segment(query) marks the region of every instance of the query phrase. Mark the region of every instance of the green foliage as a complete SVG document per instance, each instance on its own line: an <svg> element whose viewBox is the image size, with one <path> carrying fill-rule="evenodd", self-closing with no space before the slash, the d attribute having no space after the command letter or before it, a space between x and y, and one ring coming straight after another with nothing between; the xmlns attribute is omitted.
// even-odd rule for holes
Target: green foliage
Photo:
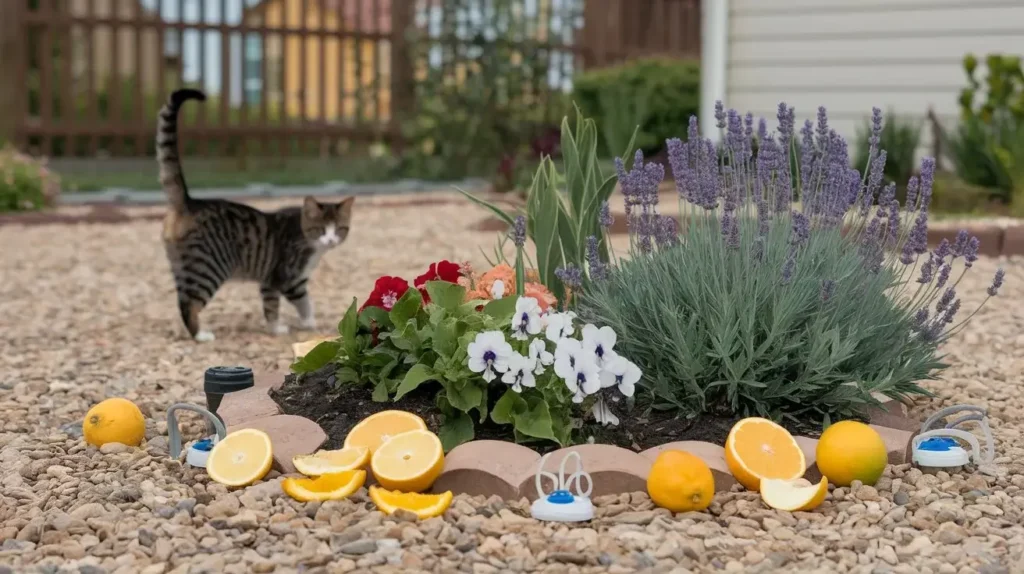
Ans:
<svg viewBox="0 0 1024 574"><path fill-rule="evenodd" d="M585 118L577 107L574 131L567 118L563 119L561 137L564 173L559 173L555 162L549 158L542 160L529 190L527 200L527 235L533 242L536 249L534 258L541 283L546 286L557 296L564 293L563 286L555 274L556 269L572 264L580 269L584 269L586 241L589 236L602 237L599 219L601 206L613 193L617 179L616 175L603 175L597 153L598 130L594 120ZM474 202L487 208L509 225L513 224L514 216L493 204L462 191L465 196ZM623 157L632 158L636 131L627 144ZM601 243L601 255L607 258L607 245Z"/></svg>
<svg viewBox="0 0 1024 574"><path fill-rule="evenodd" d="M988 212L992 204L996 201L997 196L992 189L968 183L952 173L937 173L932 200L932 211L936 213L953 214L979 214Z"/></svg>
<svg viewBox="0 0 1024 574"><path fill-rule="evenodd" d="M685 129L690 116L699 113L699 62L658 57L635 60L622 65L585 72L574 78L573 98L586 115L595 119L602 130L601 155L617 154L624 147L637 125L636 147L647 153L659 152L667 139L675 136Z"/></svg>
<svg viewBox="0 0 1024 574"><path fill-rule="evenodd" d="M31 210L37 210L54 203L60 192L60 179L48 169L43 162L18 153L13 147L5 146L0 151L0 212Z"/></svg>
<svg viewBox="0 0 1024 574"><path fill-rule="evenodd" d="M879 138L879 147L887 152L884 174L886 182L906 183L915 172L915 156L921 140L923 121L910 118L902 118L890 110ZM856 153L853 166L862 170L867 166L868 159L869 141L871 131L870 122L867 121L857 129L855 144Z"/></svg>

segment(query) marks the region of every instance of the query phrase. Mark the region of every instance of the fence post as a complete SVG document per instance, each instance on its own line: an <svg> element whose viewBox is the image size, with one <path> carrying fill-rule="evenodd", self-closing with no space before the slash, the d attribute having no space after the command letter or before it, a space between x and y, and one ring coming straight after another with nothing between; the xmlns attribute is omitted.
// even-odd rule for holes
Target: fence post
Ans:
<svg viewBox="0 0 1024 574"><path fill-rule="evenodd" d="M389 116L392 145L395 155L401 156L404 146L402 128L403 122L414 112L416 104L414 70L411 52L412 47L407 36L414 24L415 1L392 0L391 5L390 88L391 94Z"/></svg>
<svg viewBox="0 0 1024 574"><path fill-rule="evenodd" d="M6 80L0 82L0 110L5 110L0 115L0 144L15 141L17 126L23 119L23 111L20 106L19 90L25 89L26 83L20 76L21 67L19 59L25 57L23 45L19 50L18 42L20 37L19 30L22 24L20 18L24 2L20 1L0 2L0 73Z"/></svg>

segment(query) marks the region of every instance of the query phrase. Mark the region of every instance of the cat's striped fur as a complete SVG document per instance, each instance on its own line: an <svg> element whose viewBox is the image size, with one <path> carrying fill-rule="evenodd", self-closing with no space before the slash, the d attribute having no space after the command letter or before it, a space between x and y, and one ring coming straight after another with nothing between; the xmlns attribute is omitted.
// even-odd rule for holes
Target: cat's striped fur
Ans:
<svg viewBox="0 0 1024 574"><path fill-rule="evenodd" d="M251 207L223 200L199 200L189 196L179 158L177 127L178 110L189 99L205 100L205 95L197 90L183 89L173 92L159 113L156 145L161 184L169 200L169 209L164 221L163 238L175 282L180 313L190 335L198 341L213 340L213 334L200 328L199 314L226 280L256 281L260 286L265 318L274 333L288 332L279 317L280 297L284 296L298 311L303 327L312 329L315 325L312 305L307 289L308 278L324 252L344 241L349 231L354 197L335 204L321 203L307 196L301 208L290 208L275 212L262 212Z"/></svg>

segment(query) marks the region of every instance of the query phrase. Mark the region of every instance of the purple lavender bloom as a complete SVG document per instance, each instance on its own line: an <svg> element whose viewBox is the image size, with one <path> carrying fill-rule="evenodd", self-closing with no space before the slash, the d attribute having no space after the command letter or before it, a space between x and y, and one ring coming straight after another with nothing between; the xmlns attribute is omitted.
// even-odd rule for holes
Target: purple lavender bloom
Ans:
<svg viewBox="0 0 1024 574"><path fill-rule="evenodd" d="M614 223L614 217L611 215L609 202L607 201L603 201L599 212L599 224L606 230L610 229Z"/></svg>
<svg viewBox="0 0 1024 574"><path fill-rule="evenodd" d="M942 314L954 300L956 294L954 289L951 287L945 290L936 304L936 315Z"/></svg>
<svg viewBox="0 0 1024 574"><path fill-rule="evenodd" d="M917 176L912 176L907 183L906 211L914 211L917 209L917 205L916 205L919 187L919 181Z"/></svg>
<svg viewBox="0 0 1024 574"><path fill-rule="evenodd" d="M1002 287L1005 275L1005 271L1000 267L996 272L994 276L993 281L991 285L987 290L988 296L995 296L998 294L998 290Z"/></svg>
<svg viewBox="0 0 1024 574"><path fill-rule="evenodd" d="M896 201L895 197L896 195L896 183L888 183L882 191L882 192L879 196L878 204L880 217L885 214L892 202Z"/></svg>
<svg viewBox="0 0 1024 574"><path fill-rule="evenodd" d="M947 310L943 318L943 323L948 324L952 324L956 315L961 307L961 299L956 299L950 306Z"/></svg>
<svg viewBox="0 0 1024 574"><path fill-rule="evenodd" d="M715 117L717 121L717 127L720 129L724 129L726 126L726 115L724 110L724 106L723 101L717 100L714 107L715 109Z"/></svg>
<svg viewBox="0 0 1024 574"><path fill-rule="evenodd" d="M827 117L827 112L825 106L819 106L817 112L817 124L816 131L819 142L825 142L829 133Z"/></svg>
<svg viewBox="0 0 1024 574"><path fill-rule="evenodd" d="M928 284L934 279L934 258L932 254L921 268L920 276L917 280L918 283L923 284Z"/></svg>
<svg viewBox="0 0 1024 574"><path fill-rule="evenodd" d="M635 155L633 169L626 173L622 160L616 160L616 168L619 175L619 181L625 200L627 215L627 222L631 234L636 235L642 248L649 252L656 230L655 219L657 215L658 189L664 178L664 166L653 162L645 164L642 151L638 150Z"/></svg>
<svg viewBox="0 0 1024 574"><path fill-rule="evenodd" d="M586 251L586 256L591 279L596 280L602 280L607 278L608 273L607 266L600 259L599 243L596 236L590 236L587 238Z"/></svg>
<svg viewBox="0 0 1024 574"><path fill-rule="evenodd" d="M726 246L731 249L738 249L740 245L740 228L738 220L734 215L726 241Z"/></svg>
<svg viewBox="0 0 1024 574"><path fill-rule="evenodd" d="M871 165L868 176L868 184L865 190L860 213L861 217L866 217L875 200L875 196L880 186L883 177L887 154L886 150L881 150L871 163Z"/></svg>
<svg viewBox="0 0 1024 574"><path fill-rule="evenodd" d="M813 137L814 133L813 124L810 120L805 120L801 133L801 142L800 173L802 192L806 194L812 190L814 185L811 181L816 157ZM806 198L802 197L801 200L806 201Z"/></svg>
<svg viewBox="0 0 1024 574"><path fill-rule="evenodd" d="M781 278L783 284L789 284L795 271L796 259L796 248L791 246L783 265Z"/></svg>
<svg viewBox="0 0 1024 574"><path fill-rule="evenodd" d="M757 203L758 231L758 236L761 237L767 236L770 230L770 212L766 201L760 199Z"/></svg>
<svg viewBox="0 0 1024 574"><path fill-rule="evenodd" d="M914 252L918 254L923 254L927 252L928 211L920 211L915 221L915 225L911 232L910 239L913 243Z"/></svg>
<svg viewBox="0 0 1024 574"><path fill-rule="evenodd" d="M938 263L942 261L951 254L952 250L949 242L947 239L943 238L938 246L935 250L935 257Z"/></svg>
<svg viewBox="0 0 1024 574"><path fill-rule="evenodd" d="M963 256L966 248L969 236L968 232L962 228L958 233L953 246L953 255L954 259Z"/></svg>
<svg viewBox="0 0 1024 574"><path fill-rule="evenodd" d="M829 301L833 296L835 291L836 285L835 281L830 279L826 279L822 281L820 293L820 299L823 303Z"/></svg>
<svg viewBox="0 0 1024 574"><path fill-rule="evenodd" d="M920 207L922 211L927 211L930 205L933 188L934 178L936 163L934 158L927 157L922 159L920 177Z"/></svg>
<svg viewBox="0 0 1024 574"><path fill-rule="evenodd" d="M914 320L912 326L912 330L918 330L922 329L927 320L929 316L929 312L927 308L921 308L915 313Z"/></svg>
<svg viewBox="0 0 1024 574"><path fill-rule="evenodd" d="M971 268L973 264L978 258L978 250L980 246L980 241L976 236L972 236L968 242L966 249L964 250L965 268Z"/></svg>
<svg viewBox="0 0 1024 574"><path fill-rule="evenodd" d="M874 107L872 110L872 123L871 134L869 138L869 158L873 158L877 150L883 125L883 116L880 108Z"/></svg>
<svg viewBox="0 0 1024 574"><path fill-rule="evenodd" d="M521 248L525 245L526 239L526 220L525 216L520 215L515 218L512 234L513 243L519 248Z"/></svg>
<svg viewBox="0 0 1024 574"><path fill-rule="evenodd" d="M751 251L751 256L755 261L760 262L764 259L764 252L765 240L763 236L758 236L755 240L752 246Z"/></svg>
<svg viewBox="0 0 1024 574"><path fill-rule="evenodd" d="M743 125L741 115L734 109L729 109L727 113L726 141L726 145L734 157L738 157L742 154L743 148Z"/></svg>
<svg viewBox="0 0 1024 574"><path fill-rule="evenodd" d="M800 246L807 242L810 235L810 222L808 217L802 213L794 210L792 213L792 227L791 244L795 246Z"/></svg>
<svg viewBox="0 0 1024 574"><path fill-rule="evenodd" d="M936 285L937 288L941 288L945 286L949 279L952 269L952 263L945 263L941 268L938 275Z"/></svg>
<svg viewBox="0 0 1024 574"><path fill-rule="evenodd" d="M862 257L864 265L870 272L876 274L880 271L884 256L883 250L880 244L881 228L881 219L876 217L872 219L865 231L859 251Z"/></svg>
<svg viewBox="0 0 1024 574"><path fill-rule="evenodd" d="M709 210L717 209L720 177L718 158L713 144L709 139L699 137L696 118L691 115L689 127L689 140L684 143L673 138L667 141L669 162L676 184L677 191L684 200Z"/></svg>
<svg viewBox="0 0 1024 574"><path fill-rule="evenodd" d="M573 289L577 289L582 286L582 270L574 265L573 263L567 263L565 266L556 268L555 273L556 277L567 287Z"/></svg>
<svg viewBox="0 0 1024 574"><path fill-rule="evenodd" d="M900 206L898 200L894 200L889 204L889 209L887 229L887 243L895 246L898 241L901 221L900 214Z"/></svg>
<svg viewBox="0 0 1024 574"><path fill-rule="evenodd" d="M758 142L762 141L766 138L767 134L767 121L763 118L759 118L757 132L757 136Z"/></svg>
<svg viewBox="0 0 1024 574"><path fill-rule="evenodd" d="M742 158L744 161L749 160L752 156L753 126L753 115L748 112L744 118L744 136L742 154Z"/></svg>
<svg viewBox="0 0 1024 574"><path fill-rule="evenodd" d="M677 223L674 217L663 215L657 217L655 239L659 248L668 248L678 243Z"/></svg>

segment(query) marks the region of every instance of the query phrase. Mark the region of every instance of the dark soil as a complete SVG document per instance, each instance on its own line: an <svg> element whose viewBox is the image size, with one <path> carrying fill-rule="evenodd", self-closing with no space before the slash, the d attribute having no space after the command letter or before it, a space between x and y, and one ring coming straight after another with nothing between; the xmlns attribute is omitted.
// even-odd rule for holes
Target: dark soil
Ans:
<svg viewBox="0 0 1024 574"><path fill-rule="evenodd" d="M280 389L271 392L271 396L280 406L283 412L311 419L324 429L329 438L324 449L340 449L350 429L367 416L386 410L397 409L414 413L424 419L430 429L437 432L442 420L434 401L436 389L426 385L422 392L410 393L397 402L376 402L371 399L371 388L351 385L334 388L335 365L329 365L319 371L301 375L289 374ZM729 431L740 416L707 414L691 418L680 417L676 412L637 407L631 414L618 412L620 425L612 427L589 425L578 432L577 437L593 437L596 443L615 445L638 452L659 445L676 441L704 441L723 446ZM489 422L476 424L475 440L512 440L509 428ZM820 435L820 425L785 425L792 433L814 437ZM542 454L559 448L554 443L538 443L529 445Z"/></svg>

